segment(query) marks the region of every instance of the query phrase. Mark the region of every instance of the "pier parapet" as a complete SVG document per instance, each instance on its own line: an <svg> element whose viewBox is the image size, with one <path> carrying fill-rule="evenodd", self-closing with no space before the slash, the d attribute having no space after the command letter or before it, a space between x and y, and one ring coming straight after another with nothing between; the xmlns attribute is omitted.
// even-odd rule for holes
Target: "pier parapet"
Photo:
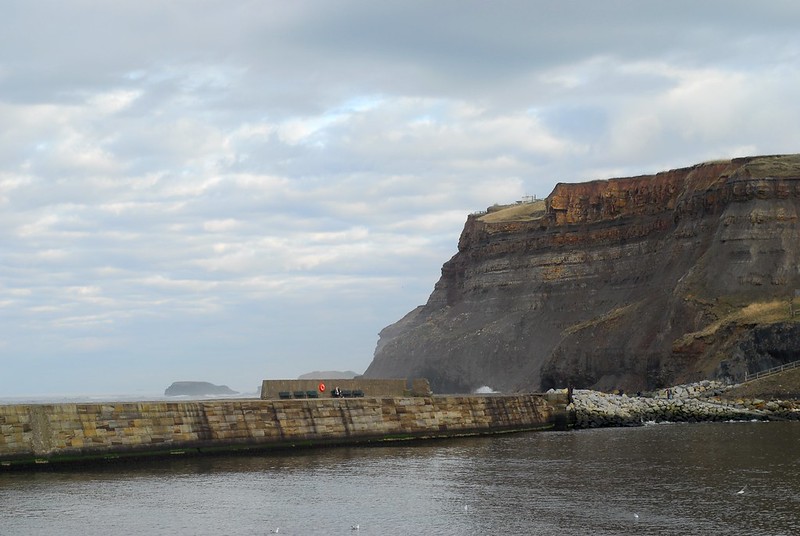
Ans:
<svg viewBox="0 0 800 536"><path fill-rule="evenodd" d="M553 429L564 411L549 403L542 394L520 395L494 395L293 399L259 399L79 404L0 405L0 470L65 462L101 461L130 457L215 453L228 451L278 449L412 439L494 434L503 432Z"/></svg>
<svg viewBox="0 0 800 536"><path fill-rule="evenodd" d="M406 379L373 379L356 378L352 379L329 379L263 380L260 397L265 400L283 398L333 398L334 389L338 388L346 393L345 398L355 395L371 397L382 396L431 396L431 390L428 380L424 378Z"/></svg>

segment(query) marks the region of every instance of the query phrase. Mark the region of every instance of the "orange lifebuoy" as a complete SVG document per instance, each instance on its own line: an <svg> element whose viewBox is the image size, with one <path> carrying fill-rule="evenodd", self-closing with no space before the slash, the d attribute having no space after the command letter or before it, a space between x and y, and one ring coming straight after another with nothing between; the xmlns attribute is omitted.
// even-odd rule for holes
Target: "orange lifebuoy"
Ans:
<svg viewBox="0 0 800 536"><path fill-rule="evenodd" d="M318 387L320 392L325 392L325 388L326 388L324 383L320 383Z"/></svg>

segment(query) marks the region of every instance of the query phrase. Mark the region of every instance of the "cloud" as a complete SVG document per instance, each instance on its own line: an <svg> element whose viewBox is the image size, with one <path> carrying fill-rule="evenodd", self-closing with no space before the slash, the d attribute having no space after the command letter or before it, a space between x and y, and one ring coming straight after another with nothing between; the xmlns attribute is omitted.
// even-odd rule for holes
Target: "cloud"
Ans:
<svg viewBox="0 0 800 536"><path fill-rule="evenodd" d="M528 195L546 196L557 182L647 173L715 158L796 151L800 122L795 104L800 43L796 30L800 9L794 2L629 2L417 2L224 2L216 0L164 5L149 1L13 2L0 22L0 211L0 366L0 392L161 390L173 380L196 378L248 389L265 377L295 376L313 369L366 369L381 329L427 299L445 261L454 254L466 214Z"/></svg>

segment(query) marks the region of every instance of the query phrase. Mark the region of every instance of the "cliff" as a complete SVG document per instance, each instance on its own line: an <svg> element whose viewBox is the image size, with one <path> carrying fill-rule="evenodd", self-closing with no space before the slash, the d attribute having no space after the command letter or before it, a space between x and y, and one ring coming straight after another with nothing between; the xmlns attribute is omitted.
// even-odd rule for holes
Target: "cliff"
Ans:
<svg viewBox="0 0 800 536"><path fill-rule="evenodd" d="M581 388L636 391L711 378L734 377L800 358L800 317L789 314L800 284L800 154L743 158L702 164L647 176L557 185L545 201L490 208L486 213L469 215L459 241L457 254L445 264L428 302L381 332L375 355L364 377L428 377L435 392L466 392L485 384L502 391L540 390L571 384Z"/></svg>

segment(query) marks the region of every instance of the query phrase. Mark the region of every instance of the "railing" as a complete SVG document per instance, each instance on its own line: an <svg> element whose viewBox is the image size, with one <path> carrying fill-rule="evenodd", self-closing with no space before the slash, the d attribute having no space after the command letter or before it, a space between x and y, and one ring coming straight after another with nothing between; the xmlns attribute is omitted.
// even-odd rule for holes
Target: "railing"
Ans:
<svg viewBox="0 0 800 536"><path fill-rule="evenodd" d="M746 382L767 376L775 374L780 372L798 367L800 367L800 360L788 363L775 367L752 374L746 373L744 381Z"/></svg>

